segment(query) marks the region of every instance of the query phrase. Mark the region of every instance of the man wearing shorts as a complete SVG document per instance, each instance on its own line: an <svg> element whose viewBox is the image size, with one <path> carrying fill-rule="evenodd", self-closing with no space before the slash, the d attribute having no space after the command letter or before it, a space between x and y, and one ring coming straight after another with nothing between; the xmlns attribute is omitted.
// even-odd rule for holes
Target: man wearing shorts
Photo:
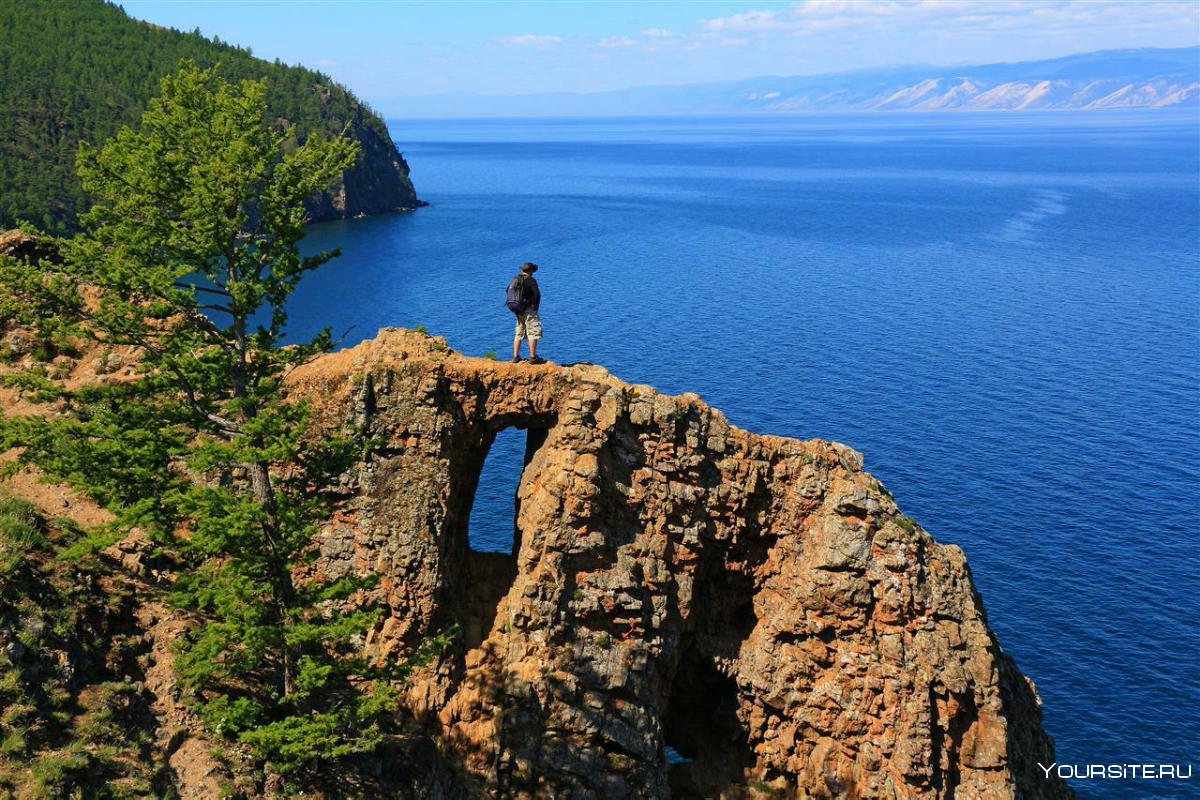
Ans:
<svg viewBox="0 0 1200 800"><path fill-rule="evenodd" d="M522 310L513 309L516 316L516 327L513 345L513 363L521 363L520 344L522 339L527 339L529 346L530 364L542 364L546 361L536 355L537 345L543 334L542 325L538 314L540 303L540 292L537 282L532 276L539 266L530 262L524 262L519 273L510 284L508 296L518 298L517 306Z"/></svg>

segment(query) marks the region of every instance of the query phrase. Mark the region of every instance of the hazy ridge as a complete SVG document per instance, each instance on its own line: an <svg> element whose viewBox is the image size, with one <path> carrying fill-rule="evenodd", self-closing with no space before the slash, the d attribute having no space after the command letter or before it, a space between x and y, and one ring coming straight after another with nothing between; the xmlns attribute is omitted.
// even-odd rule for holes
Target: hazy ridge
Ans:
<svg viewBox="0 0 1200 800"><path fill-rule="evenodd" d="M558 93L500 96L461 94L417 96L393 100L388 113L425 116L505 115L510 116L687 114L821 111L972 111L1200 107L1200 47L1168 49L1150 48L1102 51L1039 61L949 67L904 65L798 77L766 77L691 85L639 87L599 93Z"/></svg>

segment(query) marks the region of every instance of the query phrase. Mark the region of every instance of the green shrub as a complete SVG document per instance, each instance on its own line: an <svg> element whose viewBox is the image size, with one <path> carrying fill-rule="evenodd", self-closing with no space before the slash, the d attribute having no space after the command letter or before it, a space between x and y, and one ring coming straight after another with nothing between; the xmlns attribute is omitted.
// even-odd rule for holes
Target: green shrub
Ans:
<svg viewBox="0 0 1200 800"><path fill-rule="evenodd" d="M489 360L493 360L493 361L497 359L497 354L493 351L487 351L484 355L485 358Z"/></svg>
<svg viewBox="0 0 1200 800"><path fill-rule="evenodd" d="M92 760L86 752L71 752L65 755L51 755L38 758L31 766L33 796L57 797L65 795L67 790L83 778L92 766Z"/></svg>
<svg viewBox="0 0 1200 800"><path fill-rule="evenodd" d="M24 695L20 677L20 672L15 669L7 669L0 673L0 700L7 704L13 702ZM5 718L7 719L7 710Z"/></svg>
<svg viewBox="0 0 1200 800"><path fill-rule="evenodd" d="M135 697L134 687L130 684L123 682L107 682L101 685L94 705L76 722L76 731L85 741L96 744L105 743L121 743L126 736L117 718L115 709L131 704Z"/></svg>
<svg viewBox="0 0 1200 800"><path fill-rule="evenodd" d="M26 548L44 548L47 543L45 522L32 504L20 498L10 497L0 500L0 537L10 543Z"/></svg>
<svg viewBox="0 0 1200 800"><path fill-rule="evenodd" d="M899 515L896 520L897 524L905 530L910 533L914 532L916 530L917 524L912 518L904 515Z"/></svg>
<svg viewBox="0 0 1200 800"><path fill-rule="evenodd" d="M28 728L20 727L11 729L0 742L0 755L8 757L18 757L25 754L28 744L26 737Z"/></svg>
<svg viewBox="0 0 1200 800"><path fill-rule="evenodd" d="M45 363L53 360L57 354L53 342L47 339L40 339L35 346L31 354L36 361Z"/></svg>
<svg viewBox="0 0 1200 800"><path fill-rule="evenodd" d="M73 520L63 518L55 521L54 525L55 529L56 559L81 563L90 561L102 550L121 540L126 534L119 526L112 523L95 526L84 532Z"/></svg>
<svg viewBox="0 0 1200 800"><path fill-rule="evenodd" d="M273 767L283 774L293 773L321 759L346 757L350 755L373 752L383 739L381 728L374 718L379 713L394 706L397 701L395 693L387 688L378 688L367 698L367 702L358 708L344 707L328 712L290 717L243 730L238 738L271 761Z"/></svg>

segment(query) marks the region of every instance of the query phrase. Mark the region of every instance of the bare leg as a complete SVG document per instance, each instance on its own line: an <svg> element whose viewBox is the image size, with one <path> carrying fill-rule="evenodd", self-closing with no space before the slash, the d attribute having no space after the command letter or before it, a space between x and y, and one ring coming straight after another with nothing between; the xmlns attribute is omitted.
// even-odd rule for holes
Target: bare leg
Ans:
<svg viewBox="0 0 1200 800"><path fill-rule="evenodd" d="M537 340L532 338L528 340L529 345L530 357L532 359L536 358Z"/></svg>
<svg viewBox="0 0 1200 800"><path fill-rule="evenodd" d="M513 347L513 358L516 359L520 357L520 348L521 338L514 338Z"/></svg>

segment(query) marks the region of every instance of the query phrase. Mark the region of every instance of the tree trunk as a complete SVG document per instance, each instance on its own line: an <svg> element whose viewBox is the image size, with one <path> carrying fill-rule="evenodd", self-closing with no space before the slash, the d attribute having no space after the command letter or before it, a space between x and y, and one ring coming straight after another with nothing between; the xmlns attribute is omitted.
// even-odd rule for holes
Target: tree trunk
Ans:
<svg viewBox="0 0 1200 800"><path fill-rule="evenodd" d="M273 598L284 639L281 644L282 688L285 695L293 694L296 687L296 655L286 640L289 630L295 625L291 611L295 601L295 589L290 570L288 554L281 552L281 543L275 512L274 490L271 482L268 462L254 462L246 465L251 483L251 491L263 510L264 518L263 524L265 536L274 557L276 573L273 577ZM247 363L248 342L246 336L246 317L235 313L233 324L238 359L233 366L231 378L234 397L241 399L247 397ZM242 407L243 422L255 418L257 410L252 403ZM230 266L230 282L234 279L232 248L226 255Z"/></svg>
<svg viewBox="0 0 1200 800"><path fill-rule="evenodd" d="M282 645L283 688L284 694L292 694L295 689L295 655L285 639L294 622L290 610L294 604L295 590L288 562L284 554L279 552L279 533L275 518L274 491L270 481L269 469L266 463L247 464L253 495L264 511L264 531L273 552L280 559L276 564L277 573L274 577L274 600L280 624L284 629L285 640Z"/></svg>

